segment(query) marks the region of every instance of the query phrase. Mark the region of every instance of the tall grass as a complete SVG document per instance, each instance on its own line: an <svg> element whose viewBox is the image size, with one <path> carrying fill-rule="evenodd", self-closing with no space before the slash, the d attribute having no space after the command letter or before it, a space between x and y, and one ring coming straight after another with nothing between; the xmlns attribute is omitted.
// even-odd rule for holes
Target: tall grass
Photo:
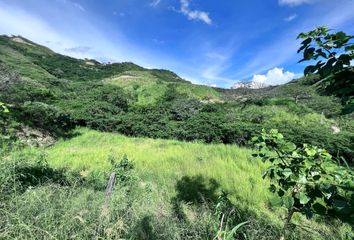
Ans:
<svg viewBox="0 0 354 240"><path fill-rule="evenodd" d="M224 213L232 215L229 229L242 222L249 221L238 232L237 239L279 239L281 235L282 210L272 209L268 204L270 196L267 187L269 183L261 178L264 164L251 157L252 150L223 144L208 145L200 143L188 143L170 140L159 140L139 138L132 138L110 133L102 133L86 129L79 129L77 136L69 140L62 140L53 146L45 149L29 148L12 153L9 157L4 158L0 165L0 183L2 187L0 194L0 239L87 239L92 238L99 218L104 197L104 188L110 172L116 171L125 176L119 176L103 225L103 231L98 235L100 239L213 239L218 231L220 219L216 212L216 206L224 191L228 192L228 199L232 202L233 209ZM309 221L297 215L294 221L306 227L306 231L299 227L289 239L349 239L350 227L335 221ZM129 172L111 169L116 158L121 160L126 154L136 167Z"/></svg>
<svg viewBox="0 0 354 240"><path fill-rule="evenodd" d="M266 200L269 195L267 187L268 183L260 177L264 169L263 163L251 157L252 151L248 149L229 145L218 144L212 145L208 145L200 143L188 143L170 140L159 140L139 138L129 138L124 136L111 133L102 133L90 130L82 129L79 136L68 141L63 141L50 148L46 151L49 163L53 166L58 167L66 166L79 171L89 171L93 169L108 169L109 163L105 160L110 156L116 156L120 157L126 154L136 165L138 174L143 180L151 182L160 188L165 189L173 189L175 182L184 176L192 176L201 175L207 178L215 179L222 188L224 190L230 193L234 201L246 206L256 207L257 211L268 212L266 204ZM169 191L169 194L174 195L173 191Z"/></svg>

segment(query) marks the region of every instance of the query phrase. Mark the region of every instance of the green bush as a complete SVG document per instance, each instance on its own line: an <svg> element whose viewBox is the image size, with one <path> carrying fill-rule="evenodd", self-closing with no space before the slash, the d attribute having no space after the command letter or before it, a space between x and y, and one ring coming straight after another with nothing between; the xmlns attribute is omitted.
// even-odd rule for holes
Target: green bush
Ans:
<svg viewBox="0 0 354 240"><path fill-rule="evenodd" d="M117 127L118 131L129 136L143 136L155 138L170 138L173 136L173 132L175 128L173 123L170 120L170 115L169 110L162 106L136 106L130 110L127 114L123 115L120 119L120 123Z"/></svg>
<svg viewBox="0 0 354 240"><path fill-rule="evenodd" d="M254 155L271 164L262 177L268 177L273 180L269 189L277 196L271 201L273 205L284 206L288 210L285 222L285 228L289 227L294 213L298 212L307 216L307 218L312 218L315 214L337 218L353 224L354 208L354 186L353 184L354 174L351 169L338 166L333 160L331 155L324 149L305 144L298 146L291 142L284 140L284 136L274 129L268 132L263 130L261 135L252 138L261 153Z"/></svg>
<svg viewBox="0 0 354 240"><path fill-rule="evenodd" d="M172 120L181 121L187 120L188 119L199 113L202 107L202 105L198 100L192 99L184 98L182 99L178 99L173 102L171 108Z"/></svg>
<svg viewBox="0 0 354 240"><path fill-rule="evenodd" d="M57 107L40 102L27 102L19 109L18 109L16 114L18 119L20 119L26 124L33 127L38 128L47 132L55 136L62 135L72 130L75 126L69 114L63 111Z"/></svg>

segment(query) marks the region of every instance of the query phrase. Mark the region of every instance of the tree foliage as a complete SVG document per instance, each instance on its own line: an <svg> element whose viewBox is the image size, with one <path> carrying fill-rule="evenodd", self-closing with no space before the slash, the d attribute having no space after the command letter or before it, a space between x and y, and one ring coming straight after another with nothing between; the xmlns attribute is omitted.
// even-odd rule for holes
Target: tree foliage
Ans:
<svg viewBox="0 0 354 240"><path fill-rule="evenodd" d="M354 217L354 173L349 169L337 165L333 160L331 155L324 149L305 144L298 146L291 142L285 140L282 134L275 130L269 132L263 131L261 135L252 139L259 149L259 153L254 155L261 158L265 162L269 162L270 165L263 176L271 179L270 191L277 195L271 201L272 205L277 206L284 206L288 211L288 215L285 224L289 224L294 213L299 212L310 218L315 214L334 217L353 223Z"/></svg>
<svg viewBox="0 0 354 240"><path fill-rule="evenodd" d="M305 68L304 73L306 75L313 73L317 73L324 77L337 72L351 66L351 61L354 57L354 43L350 42L351 39L354 39L354 36L348 35L341 31L332 33L331 30L323 26L324 27L319 27L311 31L299 34L297 39L304 39L301 44L302 46L299 48L298 53L303 52L303 58L300 62L312 60L319 61L314 65L310 65Z"/></svg>
<svg viewBox="0 0 354 240"><path fill-rule="evenodd" d="M354 111L354 71L352 65L354 57L354 36L348 35L342 31L334 32L326 27L319 27L311 31L299 34L298 38L305 39L302 42L298 52L303 52L303 59L299 61L317 61L316 65L310 65L305 68L304 73L306 75L316 73L325 79L321 81L321 88L324 93L340 97L344 106L343 113L350 113Z"/></svg>
<svg viewBox="0 0 354 240"><path fill-rule="evenodd" d="M57 107L40 102L26 102L16 113L17 117L22 119L28 125L45 131L55 136L60 136L71 130L75 127L74 123L69 114Z"/></svg>

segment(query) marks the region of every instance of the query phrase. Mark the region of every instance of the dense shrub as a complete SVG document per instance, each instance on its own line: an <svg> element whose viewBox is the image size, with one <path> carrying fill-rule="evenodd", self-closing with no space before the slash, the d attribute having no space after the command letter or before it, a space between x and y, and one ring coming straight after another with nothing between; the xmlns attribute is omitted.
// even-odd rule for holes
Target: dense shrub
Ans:
<svg viewBox="0 0 354 240"><path fill-rule="evenodd" d="M176 134L177 139L190 141L193 140L201 140L207 143L214 143L221 142L222 134L222 125L223 121L222 116L215 114L201 113L180 124Z"/></svg>
<svg viewBox="0 0 354 240"><path fill-rule="evenodd" d="M192 117L197 114L198 114L202 107L202 105L198 100L192 99L184 98L182 99L178 99L173 102L171 108L172 120L181 121L186 120Z"/></svg>
<svg viewBox="0 0 354 240"><path fill-rule="evenodd" d="M118 117L126 111L128 107L128 96L120 88L101 84L82 84L78 85L70 86L70 92L55 104L68 113L69 113L71 117L78 125L92 127L92 128L107 131L114 131L118 123Z"/></svg>
<svg viewBox="0 0 354 240"><path fill-rule="evenodd" d="M26 102L21 108L16 111L17 118L21 119L25 124L44 130L49 133L55 135L61 135L68 132L74 128L74 123L70 117L69 114L54 106L50 105L40 102Z"/></svg>
<svg viewBox="0 0 354 240"><path fill-rule="evenodd" d="M170 120L170 115L169 111L166 107L162 106L136 106L130 110L127 114L123 115L120 119L121 121L117 129L120 132L130 136L143 136L155 138L169 138L173 137L174 125Z"/></svg>
<svg viewBox="0 0 354 240"><path fill-rule="evenodd" d="M18 106L22 104L27 101L36 101L47 102L54 98L53 92L48 88L42 84L32 80L24 79L19 79L0 90L0 96L3 100L12 105L16 105Z"/></svg>

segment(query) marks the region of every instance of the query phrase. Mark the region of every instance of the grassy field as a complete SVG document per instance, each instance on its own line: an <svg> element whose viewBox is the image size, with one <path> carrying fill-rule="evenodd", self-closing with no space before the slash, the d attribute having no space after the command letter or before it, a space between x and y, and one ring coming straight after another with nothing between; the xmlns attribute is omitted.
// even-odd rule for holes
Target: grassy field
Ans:
<svg viewBox="0 0 354 240"><path fill-rule="evenodd" d="M165 140L141 138L131 138L112 133L102 133L85 129L81 129L78 136L68 141L62 141L46 150L49 163L56 168L65 166L85 173L99 169L108 169L110 165L108 160L112 155L120 158L125 155L136 164L136 172L143 185L147 184L164 196L162 201L168 201L178 194L176 187L180 181L186 177L201 180L200 184L205 184L207 188L211 188L210 183L216 183L215 194L219 196L221 191L228 191L230 200L242 211L252 214L257 218L269 221L276 226L280 226L285 213L278 209L272 209L269 204L270 194L268 190L269 182L261 177L266 166L259 160L252 157L253 150L232 145L216 144L190 143L171 140ZM323 233L333 234L333 230L327 226L308 221L300 216L295 216L295 222L304 222ZM339 233L347 227L337 229ZM191 185L196 183L191 181Z"/></svg>
<svg viewBox="0 0 354 240"><path fill-rule="evenodd" d="M252 151L245 148L239 148L234 146L221 144L213 145L209 145L198 143L188 143L169 140L159 140L139 138L129 138L124 136L111 133L101 133L84 129L80 131L81 135L68 141L63 141L50 148L46 151L49 163L56 167L66 166L81 171L89 171L95 169L107 169L110 165L107 159L111 156L116 156L120 158L125 155L136 164L138 174L144 181L148 181L155 185L160 189L173 189L177 181L185 176L195 176L200 175L206 178L213 179L226 191L232 194L234 200L263 212L267 212L266 201L268 194L267 185L268 183L261 178L264 166L261 162L252 158ZM173 190L169 194L174 194Z"/></svg>
<svg viewBox="0 0 354 240"><path fill-rule="evenodd" d="M231 227L241 222L248 221L247 226L237 235L237 239L279 239L282 234L282 219L285 213L280 209L272 209L269 204L268 180L262 180L262 173L266 166L257 159L252 158L252 150L231 145L191 143L167 140L140 138L131 138L111 133L103 133L86 129L79 129L73 138L60 141L49 148L27 148L14 152L0 163L0 216L0 239L85 239L92 238L98 221L102 216L101 207L103 203L105 186L109 175L112 171L120 171L121 167L112 169L112 159L121 160L126 155L134 166L133 170L120 172L108 209L104 214L103 230L99 235L101 239L214 239L217 233L220 221L215 211L223 191L229 192L228 198L233 204ZM338 221L310 221L296 214L294 222L308 227L306 231L299 228L287 239L349 239L350 226L342 224Z"/></svg>

